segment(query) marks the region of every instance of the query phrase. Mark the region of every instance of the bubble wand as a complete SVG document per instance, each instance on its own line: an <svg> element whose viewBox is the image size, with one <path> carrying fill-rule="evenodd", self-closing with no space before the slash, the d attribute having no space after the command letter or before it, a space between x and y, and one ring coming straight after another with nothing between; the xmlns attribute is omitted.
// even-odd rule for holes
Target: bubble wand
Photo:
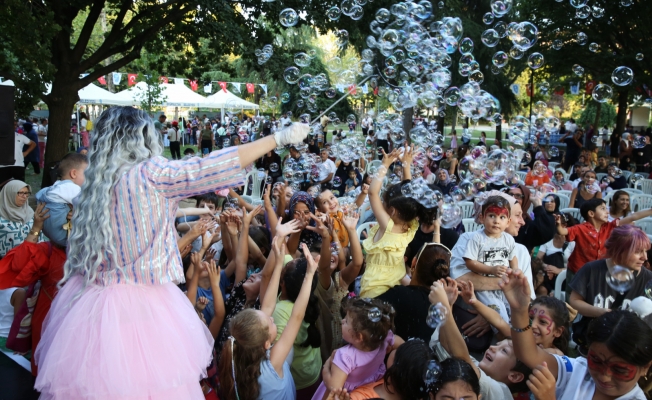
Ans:
<svg viewBox="0 0 652 400"><path fill-rule="evenodd" d="M322 116L323 116L329 111L336 105L350 95L352 91L348 90L345 94L336 101L329 107L315 118L314 120L319 121ZM356 84L356 88L357 87L363 84L368 80L373 77L377 77L379 75L369 75L361 81Z"/></svg>

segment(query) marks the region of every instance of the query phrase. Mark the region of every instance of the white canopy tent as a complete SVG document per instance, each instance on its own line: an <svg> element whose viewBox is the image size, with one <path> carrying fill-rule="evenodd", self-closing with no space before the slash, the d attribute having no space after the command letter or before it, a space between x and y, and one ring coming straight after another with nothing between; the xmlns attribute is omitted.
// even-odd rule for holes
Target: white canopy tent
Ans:
<svg viewBox="0 0 652 400"><path fill-rule="evenodd" d="M121 100L117 98L117 94L112 93L94 84L90 84L78 91L79 103L88 104L117 105L132 105L132 102ZM15 86L12 80L7 80L0 83L0 85ZM50 94L50 85L46 83L46 90L45 94Z"/></svg>
<svg viewBox="0 0 652 400"><path fill-rule="evenodd" d="M165 99L162 103L163 106L176 107L207 107L206 102L206 98L193 91L184 85L170 84L161 84L161 96ZM146 82L139 82L134 86L115 94L120 100L129 101L131 105L140 105L140 96L147 88Z"/></svg>
<svg viewBox="0 0 652 400"><path fill-rule="evenodd" d="M218 92L205 98L206 104L204 107L212 108L229 109L259 109L259 106L257 104L249 102L235 95L231 92L227 90L225 91L221 89Z"/></svg>

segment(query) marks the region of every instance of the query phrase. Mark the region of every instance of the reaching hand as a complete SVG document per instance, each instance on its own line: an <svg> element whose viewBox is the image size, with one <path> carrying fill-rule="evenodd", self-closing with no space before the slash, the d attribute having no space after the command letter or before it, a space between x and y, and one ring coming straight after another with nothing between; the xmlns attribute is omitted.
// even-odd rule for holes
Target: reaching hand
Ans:
<svg viewBox="0 0 652 400"><path fill-rule="evenodd" d="M39 203L34 214L34 220L33 225L35 226L42 227L45 220L46 220L50 217L49 213L49 209L45 208L45 203Z"/></svg>
<svg viewBox="0 0 652 400"><path fill-rule="evenodd" d="M556 400L556 380L548 368L545 361L541 365L534 368L526 383L536 400Z"/></svg>
<svg viewBox="0 0 652 400"><path fill-rule="evenodd" d="M205 263L207 271L208 271L209 279L211 283L211 287L219 287L220 281L220 276L221 270L219 266L216 266L215 260L214 259L210 259L207 263Z"/></svg>
<svg viewBox="0 0 652 400"><path fill-rule="evenodd" d="M368 194L369 189L369 185L365 183L362 184L361 193L366 194Z"/></svg>
<svg viewBox="0 0 652 400"><path fill-rule="evenodd" d="M262 205L258 204L251 212L247 212L245 208L243 206L242 208L244 223L249 225L255 216L259 214L259 213L262 209Z"/></svg>
<svg viewBox="0 0 652 400"><path fill-rule="evenodd" d="M238 225L236 217L229 215L227 220L226 220L224 224L227 228L228 233L232 236L237 236L238 230Z"/></svg>
<svg viewBox="0 0 652 400"><path fill-rule="evenodd" d="M383 155L382 165L388 168L397 160L399 156L399 152L398 149L395 149L391 152L389 154L385 153L384 149L382 148L381 148Z"/></svg>
<svg viewBox="0 0 652 400"><path fill-rule="evenodd" d="M444 286L444 289L447 295L448 303L449 305L453 305L457 299L459 294L457 281L449 277L440 280Z"/></svg>
<svg viewBox="0 0 652 400"><path fill-rule="evenodd" d="M278 236L278 235L273 238L272 243L272 248L274 252L277 261L279 260L283 260L285 257L286 252L286 248L284 238L283 236Z"/></svg>
<svg viewBox="0 0 652 400"><path fill-rule="evenodd" d="M271 204L270 194L272 190L271 188L271 184L267 184L263 195L263 199L265 204Z"/></svg>
<svg viewBox="0 0 652 400"><path fill-rule="evenodd" d="M194 267L195 267L195 273L197 273L197 270L200 266L202 261L200 257L199 253L194 252L192 253L191 254L191 262Z"/></svg>
<svg viewBox="0 0 652 400"><path fill-rule="evenodd" d="M356 230L360 215L356 212L351 212L344 216L343 221L342 221L345 227L349 230Z"/></svg>
<svg viewBox="0 0 652 400"><path fill-rule="evenodd" d="M209 221L200 220L195 223L195 225L191 228L190 232L193 236L194 237L199 237L203 235L208 229L208 223Z"/></svg>
<svg viewBox="0 0 652 400"><path fill-rule="evenodd" d="M206 251L204 256L204 260L214 260L217 253L216 250L211 247L209 247Z"/></svg>
<svg viewBox="0 0 652 400"><path fill-rule="evenodd" d="M180 255L182 259L186 257L191 252L192 248L192 244L188 244L182 249L180 249Z"/></svg>
<svg viewBox="0 0 652 400"><path fill-rule="evenodd" d="M562 219L561 221L562 216L558 214L554 214L555 222L557 226L561 226L562 224Z"/></svg>
<svg viewBox="0 0 652 400"><path fill-rule="evenodd" d="M435 304L440 303L445 306L449 306L448 297L443 284L439 281L434 281L430 288L430 293L428 297L431 304Z"/></svg>
<svg viewBox="0 0 652 400"><path fill-rule="evenodd" d="M307 273L314 273L317 269L318 264L314 259L311 254L306 244L302 242L301 246L305 257L307 261Z"/></svg>
<svg viewBox="0 0 652 400"><path fill-rule="evenodd" d="M331 390L326 400L350 400L351 398L348 392L345 388L341 388L337 389L331 389Z"/></svg>
<svg viewBox="0 0 652 400"><path fill-rule="evenodd" d="M531 301L529 284L526 278L520 270L513 271L508 271L499 284L505 295L505 297L509 303L513 312L519 311L523 311L527 312Z"/></svg>
<svg viewBox="0 0 652 400"><path fill-rule="evenodd" d="M537 207L542 205L542 201L544 197L544 194L538 191L535 191L537 192L530 197L530 202L532 203L533 207ZM524 210L524 212L526 211L528 210Z"/></svg>
<svg viewBox="0 0 652 400"><path fill-rule="evenodd" d="M204 310L207 306L209 302L209 301L206 297L202 296L197 300L195 307L199 312L203 312Z"/></svg>
<svg viewBox="0 0 652 400"><path fill-rule="evenodd" d="M326 225L321 219L316 217L314 214L310 213L310 218L315 221L315 227L307 225L305 229L315 232L321 235L322 239L322 243L330 243L331 239L331 233L329 229ZM331 219L327 215L325 218L327 222Z"/></svg>
<svg viewBox="0 0 652 400"><path fill-rule="evenodd" d="M473 304L477 299L474 292L474 288L472 282L470 281L461 281L460 280L459 285L461 289L461 293L460 293L464 302L470 305L474 305Z"/></svg>
<svg viewBox="0 0 652 400"><path fill-rule="evenodd" d="M403 163L404 167L405 165L409 166L411 165L413 160L413 155L414 147L412 144L411 146L406 144L404 148L404 150L399 156L399 160Z"/></svg>
<svg viewBox="0 0 652 400"><path fill-rule="evenodd" d="M294 123L286 128L276 132L274 135L275 140L277 144L277 147L283 147L290 144L302 142L308 135L311 129L309 125L301 123Z"/></svg>

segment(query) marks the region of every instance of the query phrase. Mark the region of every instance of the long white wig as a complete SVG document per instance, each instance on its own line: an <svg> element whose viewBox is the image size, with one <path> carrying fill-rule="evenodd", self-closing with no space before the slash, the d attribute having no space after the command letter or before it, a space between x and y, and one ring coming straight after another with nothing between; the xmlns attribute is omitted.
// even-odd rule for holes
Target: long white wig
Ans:
<svg viewBox="0 0 652 400"><path fill-rule="evenodd" d="M84 287L96 280L99 266L107 263L107 258L116 254L114 234L110 225L112 196L115 186L123 174L138 164L162 153L163 149L160 136L156 130L152 119L144 112L131 107L112 107L102 113L96 122L89 153L89 165L85 173L86 179L73 212L72 227L69 239L68 257L64 267L64 277L60 284L80 273L84 279ZM123 268L116 265L102 265L103 272Z"/></svg>

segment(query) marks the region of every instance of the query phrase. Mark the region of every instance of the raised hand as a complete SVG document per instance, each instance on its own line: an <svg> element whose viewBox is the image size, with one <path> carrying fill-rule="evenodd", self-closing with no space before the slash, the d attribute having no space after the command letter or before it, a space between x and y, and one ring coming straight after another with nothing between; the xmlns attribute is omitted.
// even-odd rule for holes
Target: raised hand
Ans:
<svg viewBox="0 0 652 400"><path fill-rule="evenodd" d="M209 261L204 263L208 272L210 283L211 281L211 287L219 287L221 274L220 276L220 274L221 270L219 266L217 266L214 259L210 259Z"/></svg>
<svg viewBox="0 0 652 400"><path fill-rule="evenodd" d="M528 311L531 299L530 294L530 288L527 279L520 270L511 271L511 270L504 275L499 283L499 285L503 291L507 300L508 301L513 312L522 311Z"/></svg>
<svg viewBox="0 0 652 400"><path fill-rule="evenodd" d="M45 208L46 204L44 203L39 203L34 213L34 220L33 225L35 226L42 227L45 220L46 220L50 217L49 213L49 209Z"/></svg>
<svg viewBox="0 0 652 400"><path fill-rule="evenodd" d="M301 245L303 252L304 255L307 261L307 272L312 273L314 273L317 269L318 263L315 261L310 252L307 245L303 242Z"/></svg>
<svg viewBox="0 0 652 400"><path fill-rule="evenodd" d="M310 218L315 221L315 227L310 226L306 226L305 229L315 232L321 235L323 243L330 243L331 239L331 233L329 229L326 225L321 219L316 217L314 214L310 213ZM326 220L327 222L331 219L326 215Z"/></svg>
<svg viewBox="0 0 652 400"><path fill-rule="evenodd" d="M413 160L413 156L414 146L412 145L408 145L406 144L404 148L405 149L399 156L399 160L405 165L411 165Z"/></svg>
<svg viewBox="0 0 652 400"><path fill-rule="evenodd" d="M199 312L203 312L204 310L207 306L209 302L209 301L206 297L202 296L200 297L199 297L196 303L195 307Z"/></svg>
<svg viewBox="0 0 652 400"><path fill-rule="evenodd" d="M440 280L444 286L444 289L447 295L448 303L451 305L455 303L459 294L457 281L449 277Z"/></svg>
<svg viewBox="0 0 652 400"><path fill-rule="evenodd" d="M345 215L342 222L347 229L351 230L355 230L357 226L359 219L360 215L356 212L352 212Z"/></svg>
<svg viewBox="0 0 652 400"><path fill-rule="evenodd" d="M465 303L472 305L477 299L475 295L474 289L473 285L471 281L460 281L458 286L462 289L460 294Z"/></svg>
<svg viewBox="0 0 652 400"><path fill-rule="evenodd" d="M259 213L262 209L262 205L257 205L257 206L253 208L251 212L247 212L245 208L243 206L242 209L244 222L247 224L251 224L251 222L255 216L259 214Z"/></svg>
<svg viewBox="0 0 652 400"><path fill-rule="evenodd" d="M399 156L399 152L398 149L395 149L391 152L389 154L385 153L384 149L382 148L381 148L383 155L382 165L388 168L397 160Z"/></svg>
<svg viewBox="0 0 652 400"><path fill-rule="evenodd" d="M301 223L297 220L292 220L282 225L282 216L278 221L276 228L276 236L284 238L293 233L296 233L301 231L300 227Z"/></svg>
<svg viewBox="0 0 652 400"><path fill-rule="evenodd" d="M556 386L556 380L548 368L546 362L541 363L543 364L534 368L526 383L536 400L555 400L556 396L555 392Z"/></svg>
<svg viewBox="0 0 652 400"><path fill-rule="evenodd" d="M431 304L435 304L440 303L445 306L449 306L448 297L443 284L438 281L434 281L430 288L430 293L428 297Z"/></svg>

